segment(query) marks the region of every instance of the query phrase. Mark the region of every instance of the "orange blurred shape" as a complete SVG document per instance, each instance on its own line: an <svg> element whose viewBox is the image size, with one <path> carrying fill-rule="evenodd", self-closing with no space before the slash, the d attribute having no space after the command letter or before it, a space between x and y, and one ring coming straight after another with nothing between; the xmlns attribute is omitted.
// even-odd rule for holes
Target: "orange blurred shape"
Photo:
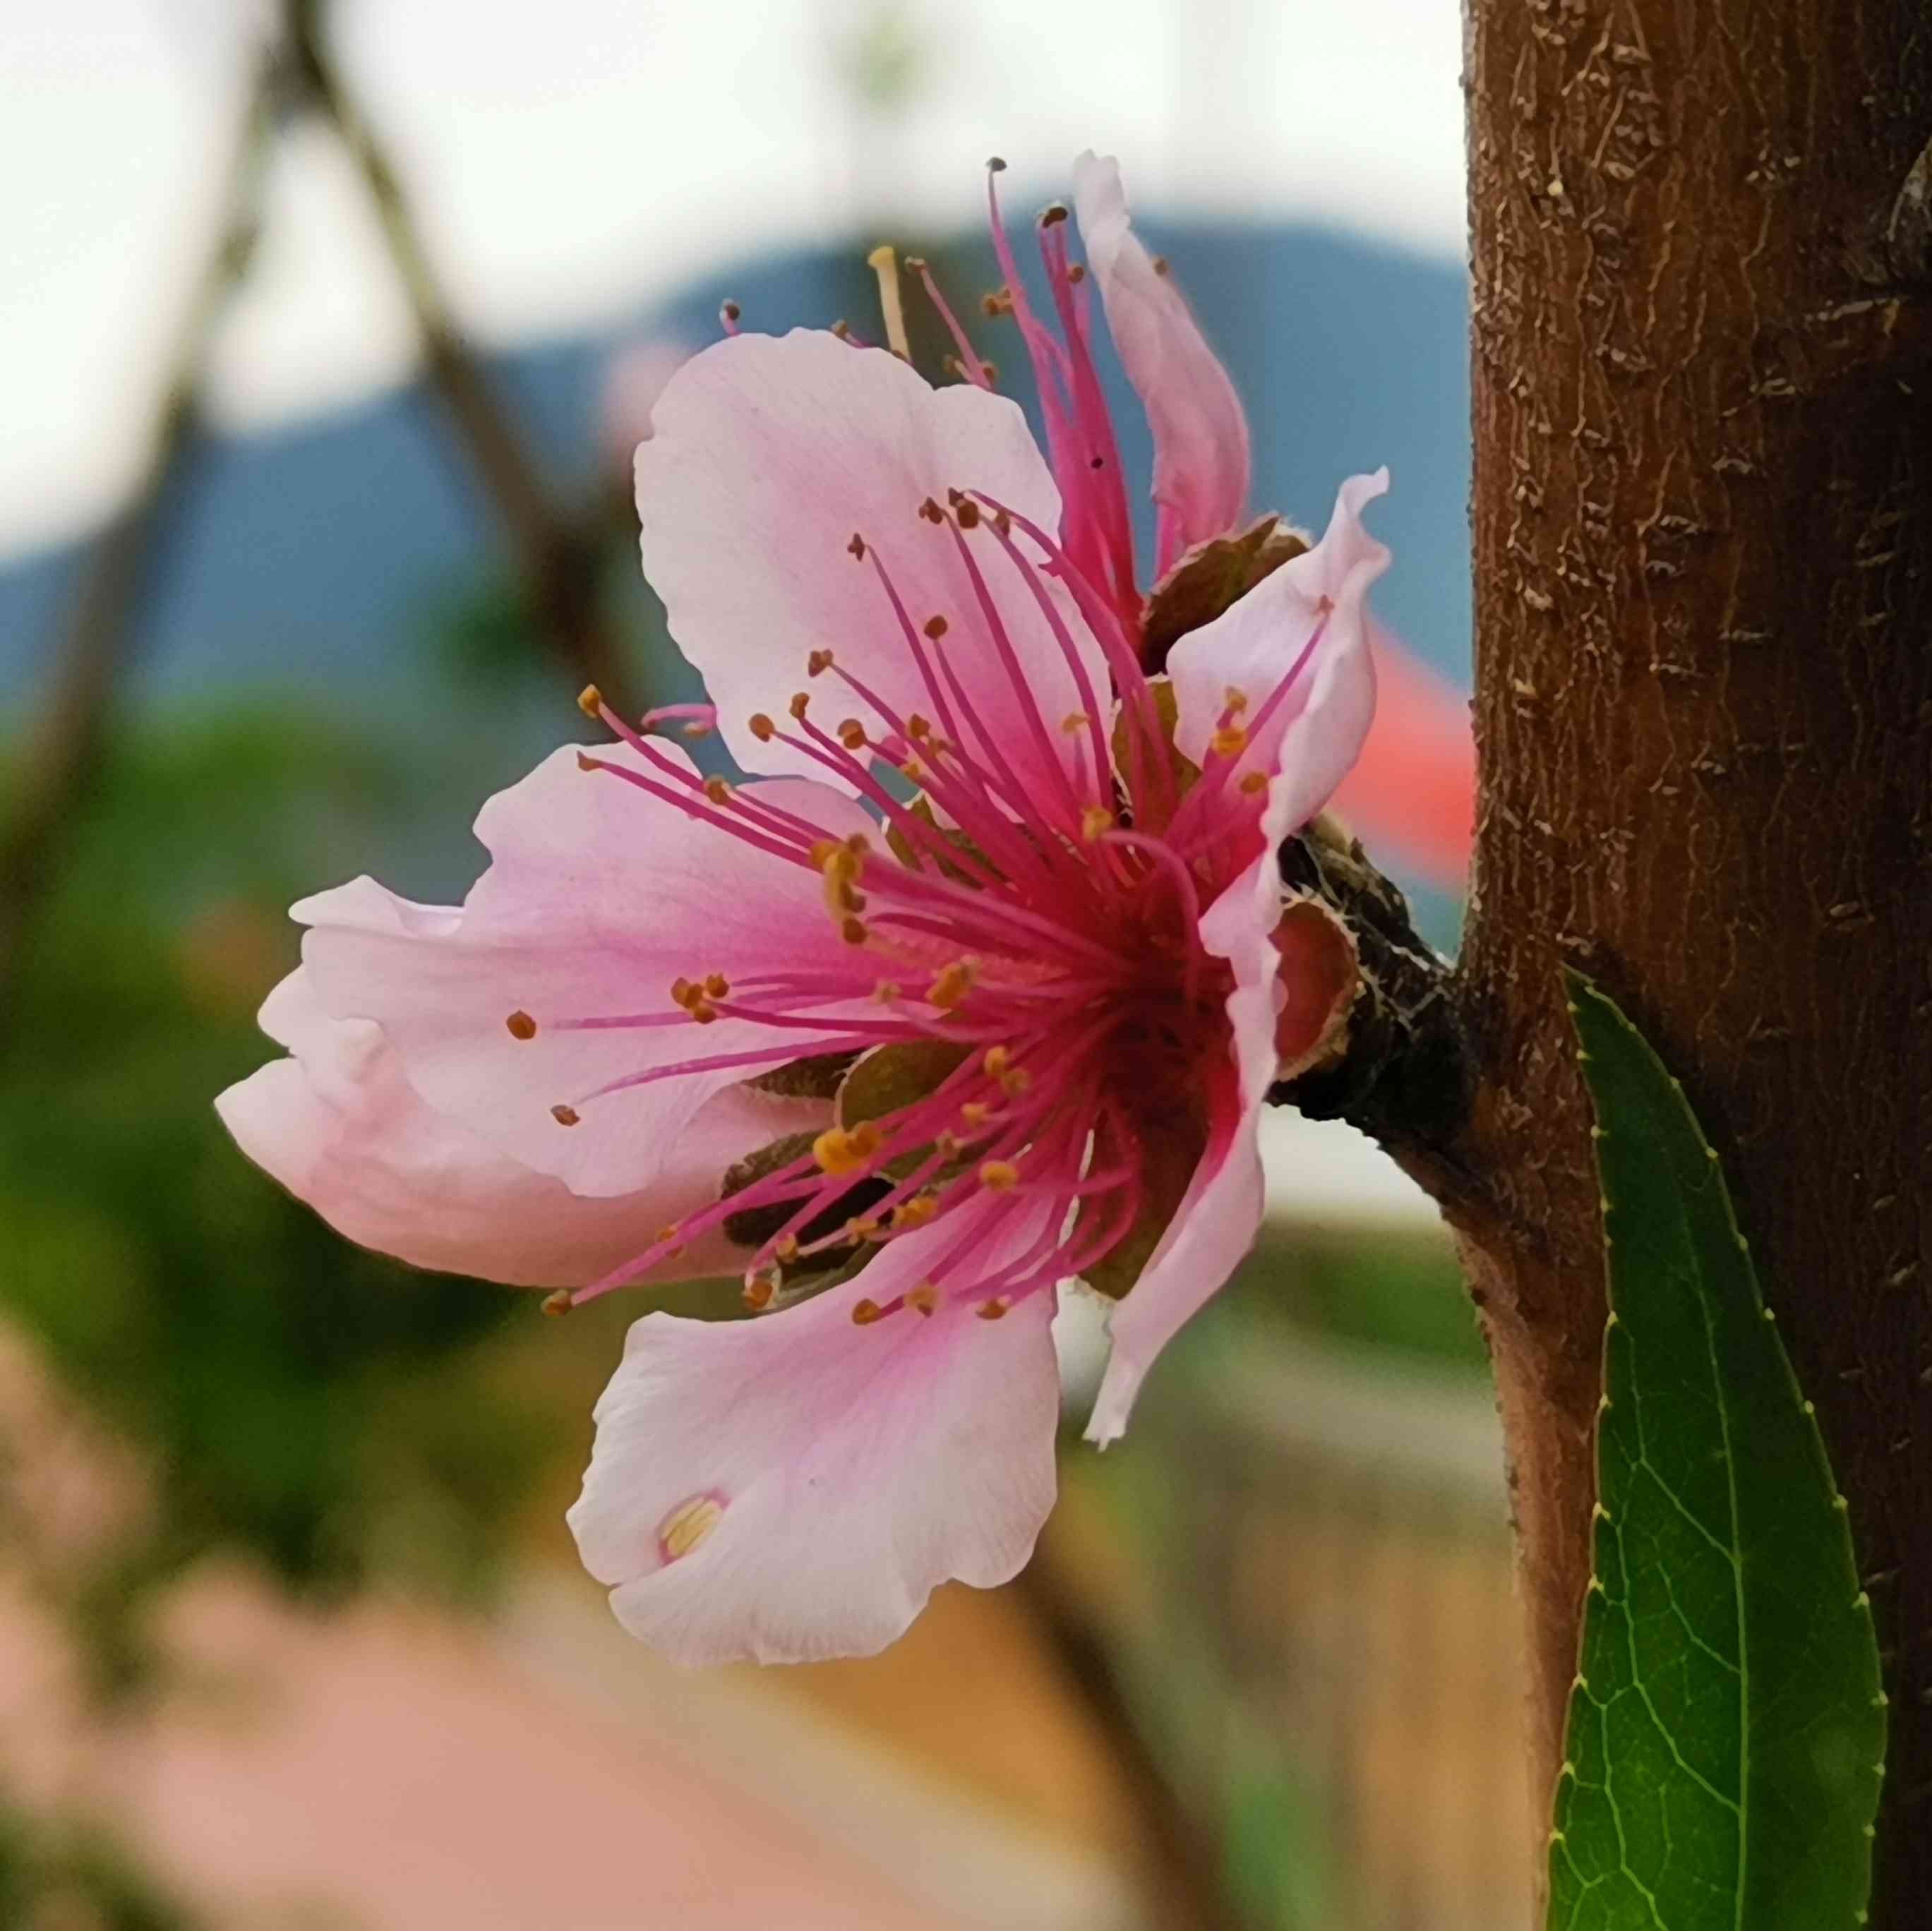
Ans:
<svg viewBox="0 0 1932 1931"><path fill-rule="evenodd" d="M1411 653L1379 626L1372 636L1378 685L1376 715L1361 755L1333 799L1333 808L1381 860L1393 860L1443 889L1460 892L1466 889L1474 822L1475 765L1468 697Z"/></svg>

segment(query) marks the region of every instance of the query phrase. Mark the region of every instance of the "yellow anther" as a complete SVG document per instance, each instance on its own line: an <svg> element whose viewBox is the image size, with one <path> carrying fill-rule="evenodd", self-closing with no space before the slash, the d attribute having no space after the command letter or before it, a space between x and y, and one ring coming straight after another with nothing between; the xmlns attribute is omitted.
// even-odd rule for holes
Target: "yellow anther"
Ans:
<svg viewBox="0 0 1932 1931"><path fill-rule="evenodd" d="M1265 773L1258 769L1244 774L1238 781L1238 790L1244 794L1251 796L1257 795L1266 789L1268 781Z"/></svg>
<svg viewBox="0 0 1932 1931"><path fill-rule="evenodd" d="M982 1067L988 1076L998 1080L1007 1071L1011 1063L1010 1049L1004 1045L995 1045L988 1049L982 1059Z"/></svg>
<svg viewBox="0 0 1932 1931"><path fill-rule="evenodd" d="M574 1298L571 1290L560 1289L546 1296L541 1304L542 1311L547 1317L560 1318L572 1312L574 1306Z"/></svg>
<svg viewBox="0 0 1932 1931"><path fill-rule="evenodd" d="M854 1303L851 1311L851 1320L855 1325L863 1326L873 1324L883 1318L884 1311L878 1303L868 1297L862 1299Z"/></svg>
<svg viewBox="0 0 1932 1931"><path fill-rule="evenodd" d="M1088 728L1091 721L1090 716L1084 712L1076 711L1068 714L1061 721L1060 728L1063 733L1070 736L1078 735Z"/></svg>
<svg viewBox="0 0 1932 1931"><path fill-rule="evenodd" d="M978 504L968 498L959 501L956 506L956 514L959 529L969 531L977 527L982 520L982 512Z"/></svg>
<svg viewBox="0 0 1932 1931"><path fill-rule="evenodd" d="M722 999L728 995L730 988L729 980L723 973L715 972L707 976L704 985L704 993L712 999Z"/></svg>
<svg viewBox="0 0 1932 1931"><path fill-rule="evenodd" d="M822 871L831 854L840 847L840 841L829 838L821 838L814 843L809 849L809 857L814 867Z"/></svg>
<svg viewBox="0 0 1932 1931"><path fill-rule="evenodd" d="M700 1000L690 1007L690 1015L694 1022L700 1024L709 1024L716 1022L719 1015L714 1007L704 1000L701 995Z"/></svg>
<svg viewBox="0 0 1932 1931"><path fill-rule="evenodd" d="M1165 276L1170 273L1171 265L1164 256L1156 255L1152 257L1150 265L1156 275Z"/></svg>
<svg viewBox="0 0 1932 1931"><path fill-rule="evenodd" d="M525 1042L535 1037L538 1030L536 1023L533 1018L526 1012L519 1009L509 1015L506 1022L507 1029L513 1038Z"/></svg>
<svg viewBox="0 0 1932 1931"><path fill-rule="evenodd" d="M842 722L838 729L838 735L842 744L850 751L856 751L863 748L866 741L866 735L863 725L856 719L848 719Z"/></svg>
<svg viewBox="0 0 1932 1931"><path fill-rule="evenodd" d="M980 962L968 956L952 962L936 975L927 991L928 1002L944 1011L953 1010L963 1003L976 980Z"/></svg>
<svg viewBox="0 0 1932 1931"><path fill-rule="evenodd" d="M831 1175L845 1175L862 1170L879 1150L882 1138L880 1130L874 1123L866 1122L849 1131L836 1126L826 1129L815 1138L813 1147L813 1158L821 1170Z"/></svg>
<svg viewBox="0 0 1932 1931"><path fill-rule="evenodd" d="M720 777L712 776L706 780L703 787L708 800L715 805L722 806L729 802L732 796L732 788L727 781Z"/></svg>
<svg viewBox="0 0 1932 1931"><path fill-rule="evenodd" d="M894 1228L901 1231L929 1223L938 1210L939 1203L938 1195L928 1192L920 1192L900 1204L892 1210Z"/></svg>
<svg viewBox="0 0 1932 1931"><path fill-rule="evenodd" d="M980 1183L990 1191L998 1192L1009 1190L1017 1183L1020 1177L1019 1168L1010 1162L995 1159L982 1162L977 1172Z"/></svg>
<svg viewBox="0 0 1932 1931"><path fill-rule="evenodd" d="M856 559L862 560L867 553L867 547L862 535L855 532L845 547Z"/></svg>
<svg viewBox="0 0 1932 1931"><path fill-rule="evenodd" d="M808 654L807 665L808 676L816 677L832 665L834 661L833 652L828 649L816 649Z"/></svg>
<svg viewBox="0 0 1932 1931"><path fill-rule="evenodd" d="M983 1320L992 1321L1000 1318L1008 1312L1010 1303L1002 1297L994 1297L978 1305L975 1311L977 1317Z"/></svg>
<svg viewBox="0 0 1932 1931"><path fill-rule="evenodd" d="M949 628L948 621L943 614L936 613L928 618L922 627L923 633L928 638L936 641L945 635Z"/></svg>
<svg viewBox="0 0 1932 1931"><path fill-rule="evenodd" d="M552 1117L559 1125L568 1127L578 1123L580 1117L574 1109L567 1105L559 1104L551 1107L550 1110Z"/></svg>
<svg viewBox="0 0 1932 1931"><path fill-rule="evenodd" d="M846 1240L854 1243L880 1239L883 1231L882 1223L874 1216L868 1215L855 1217L847 1223L844 1231Z"/></svg>
<svg viewBox="0 0 1932 1931"><path fill-rule="evenodd" d="M844 919L841 926L842 936L846 943L854 946L863 946L868 941L868 932L862 921L856 916Z"/></svg>
<svg viewBox="0 0 1932 1931"><path fill-rule="evenodd" d="M895 252L889 244L880 244L867 256L867 265L873 270L878 280L881 310L889 347L901 360L910 363L911 357Z"/></svg>
<svg viewBox="0 0 1932 1931"><path fill-rule="evenodd" d="M853 832L843 841L845 849L856 858L864 858L872 849L870 838L864 832Z"/></svg>
<svg viewBox="0 0 1932 1931"><path fill-rule="evenodd" d="M798 1260L801 1250L800 1243L796 1235L788 1233L780 1235L773 1243L773 1254L778 1261L788 1264Z"/></svg>
<svg viewBox="0 0 1932 1931"><path fill-rule="evenodd" d="M1082 835L1084 840L1090 843L1096 841L1114 827L1114 814L1106 808L1096 805L1088 806L1083 811L1082 820Z"/></svg>
<svg viewBox="0 0 1932 1931"><path fill-rule="evenodd" d="M760 742L770 742L776 734L776 726L768 715L761 712L752 715L748 727L754 737Z"/></svg>
<svg viewBox="0 0 1932 1931"><path fill-rule="evenodd" d="M992 1116L993 1109L988 1103L982 1102L963 1102L959 1110L962 1120L967 1126L976 1128L985 1126Z"/></svg>
<svg viewBox="0 0 1932 1931"><path fill-rule="evenodd" d="M701 720L693 720L685 724L682 728L684 735L691 739L701 739L713 734L714 726Z"/></svg>
<svg viewBox="0 0 1932 1931"><path fill-rule="evenodd" d="M702 989L681 976L672 982L668 991L674 1004L688 1010L702 997Z"/></svg>
<svg viewBox="0 0 1932 1931"><path fill-rule="evenodd" d="M935 1284L926 1280L908 1291L904 1297L905 1303L924 1317L929 1318L935 1310L938 1302L938 1294Z"/></svg>
<svg viewBox="0 0 1932 1931"><path fill-rule="evenodd" d="M1250 701L1246 694L1236 687L1228 686L1224 694L1225 708L1233 715L1238 715L1247 710Z"/></svg>
<svg viewBox="0 0 1932 1931"><path fill-rule="evenodd" d="M1238 725L1231 724L1217 730L1210 741L1210 748L1217 754L1224 757L1234 757L1246 748L1249 739L1245 728Z"/></svg>
<svg viewBox="0 0 1932 1931"><path fill-rule="evenodd" d="M999 1083L1004 1093L1009 1097L1017 1096L1026 1092L1032 1084L1032 1075L1026 1069L1016 1067L1011 1069L1001 1076Z"/></svg>
<svg viewBox="0 0 1932 1931"><path fill-rule="evenodd" d="M755 1275L746 1281L742 1291L742 1298L746 1307L754 1312L761 1311L770 1305L776 1293L776 1284L768 1276Z"/></svg>
<svg viewBox="0 0 1932 1931"><path fill-rule="evenodd" d="M923 784L928 775L926 768L918 760L909 760L898 766L902 775L910 781L916 784Z"/></svg>
<svg viewBox="0 0 1932 1931"><path fill-rule="evenodd" d="M930 737L933 729L930 721L920 714L914 712L907 721L907 735L915 742L924 741Z"/></svg>
<svg viewBox="0 0 1932 1931"><path fill-rule="evenodd" d="M889 980L880 980L875 985L871 997L877 1003L890 1005L896 1002L902 997L902 988L898 982Z"/></svg>
<svg viewBox="0 0 1932 1931"><path fill-rule="evenodd" d="M598 767L598 761L580 751L576 754L576 764L580 771L588 772L596 771Z"/></svg>
<svg viewBox="0 0 1932 1931"><path fill-rule="evenodd" d="M578 694L577 701L579 708L586 716L594 720L600 719L604 701L598 687L594 683L586 685Z"/></svg>
<svg viewBox="0 0 1932 1931"><path fill-rule="evenodd" d="M788 708L790 715L794 720L802 721L806 717L809 704L810 694L804 691L794 693L789 701Z"/></svg>
<svg viewBox="0 0 1932 1931"><path fill-rule="evenodd" d="M688 1555L713 1532L724 1516L724 1507L714 1495L702 1495L690 1498L668 1513L658 1528L657 1539L660 1554L666 1564L672 1563Z"/></svg>
<svg viewBox="0 0 1932 1931"><path fill-rule="evenodd" d="M917 514L923 519L936 525L942 523L945 521L944 513L934 499L928 496L922 500L918 508Z"/></svg>
<svg viewBox="0 0 1932 1931"><path fill-rule="evenodd" d="M934 1143L934 1150L943 1161L950 1161L957 1158L962 1149L958 1137L949 1130L942 1130L935 1137Z"/></svg>
<svg viewBox="0 0 1932 1931"><path fill-rule="evenodd" d="M1070 285L1077 286L1085 279L1086 270L1084 264L1076 262L1070 264L1066 273L1066 277Z"/></svg>

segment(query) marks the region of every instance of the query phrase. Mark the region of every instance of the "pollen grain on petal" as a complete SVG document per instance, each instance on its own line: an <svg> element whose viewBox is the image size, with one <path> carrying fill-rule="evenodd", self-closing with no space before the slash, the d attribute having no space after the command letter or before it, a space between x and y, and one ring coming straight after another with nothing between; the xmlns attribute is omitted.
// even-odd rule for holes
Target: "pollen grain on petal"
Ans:
<svg viewBox="0 0 1932 1931"><path fill-rule="evenodd" d="M706 1492L690 1497L673 1508L660 1522L656 1535L661 1560L668 1565L689 1555L717 1529L725 1513L726 1501L715 1493Z"/></svg>

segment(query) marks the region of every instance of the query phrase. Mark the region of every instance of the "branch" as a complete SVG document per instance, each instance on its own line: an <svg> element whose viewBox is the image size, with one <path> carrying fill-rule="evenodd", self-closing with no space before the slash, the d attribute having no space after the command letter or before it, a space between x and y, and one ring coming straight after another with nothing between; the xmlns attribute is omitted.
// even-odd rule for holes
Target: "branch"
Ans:
<svg viewBox="0 0 1932 1931"><path fill-rule="evenodd" d="M534 615L550 652L578 685L595 685L620 712L633 709L622 652L598 610L602 532L583 527L554 508L541 474L464 335L430 261L419 225L387 154L357 106L321 38L319 0L286 0L283 15L289 57L309 100L333 127L362 174L420 337L429 379L442 397L482 484L512 544Z"/></svg>
<svg viewBox="0 0 1932 1931"><path fill-rule="evenodd" d="M220 224L184 314L150 427L146 452L134 493L98 535L80 567L80 583L41 708L28 729L13 775L11 808L0 833L0 1013L16 993L32 925L50 885L61 836L76 817L99 760L114 682L128 660L137 603L176 487L204 434L196 397L215 328L248 268L259 236L260 196L274 132L277 76L272 61L264 61L236 134Z"/></svg>

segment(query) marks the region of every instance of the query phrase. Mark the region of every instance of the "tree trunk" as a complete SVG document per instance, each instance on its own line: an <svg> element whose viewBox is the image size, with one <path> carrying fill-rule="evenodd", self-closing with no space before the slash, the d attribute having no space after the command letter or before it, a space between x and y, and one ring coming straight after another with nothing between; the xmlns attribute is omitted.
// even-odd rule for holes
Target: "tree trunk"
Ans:
<svg viewBox="0 0 1932 1931"><path fill-rule="evenodd" d="M1470 1055L1469 1100L1453 1159L1481 1184L1450 1204L1492 1339L1510 1450L1532 1654L1536 1783L1553 1780L1586 1581L1603 1298L1597 1186L1558 970L1572 963L1604 982L1676 1070L1724 1159L1772 1304L1826 1435L1878 1615L1894 1729L1872 1924L1932 1927L1932 13L1923 0L1468 0L1478 722L1483 787L1474 889L1456 995Z"/></svg>

